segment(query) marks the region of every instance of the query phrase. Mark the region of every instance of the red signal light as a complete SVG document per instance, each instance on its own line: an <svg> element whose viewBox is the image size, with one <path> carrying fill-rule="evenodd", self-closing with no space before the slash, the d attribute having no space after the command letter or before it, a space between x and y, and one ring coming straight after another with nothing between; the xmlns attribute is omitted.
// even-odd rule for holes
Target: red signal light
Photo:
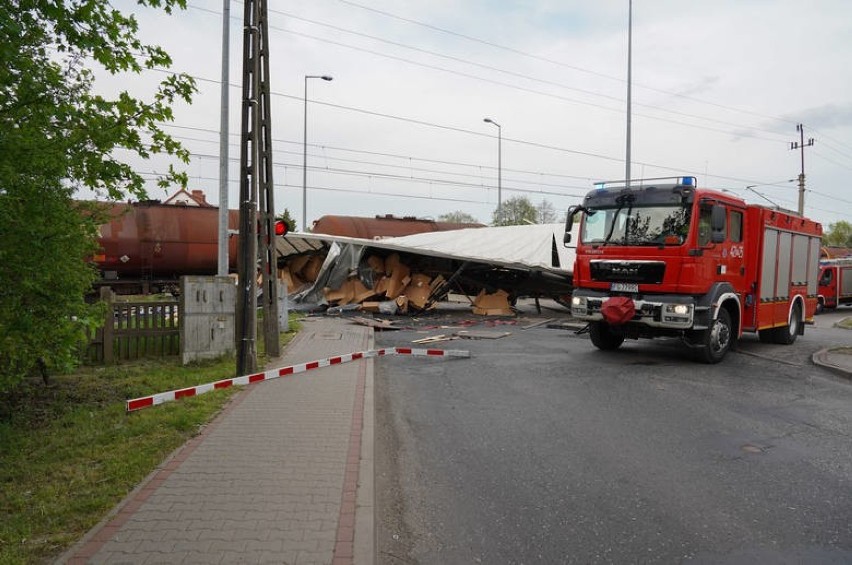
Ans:
<svg viewBox="0 0 852 565"><path fill-rule="evenodd" d="M286 236L289 231L287 223L283 221L279 220L275 222L275 236Z"/></svg>

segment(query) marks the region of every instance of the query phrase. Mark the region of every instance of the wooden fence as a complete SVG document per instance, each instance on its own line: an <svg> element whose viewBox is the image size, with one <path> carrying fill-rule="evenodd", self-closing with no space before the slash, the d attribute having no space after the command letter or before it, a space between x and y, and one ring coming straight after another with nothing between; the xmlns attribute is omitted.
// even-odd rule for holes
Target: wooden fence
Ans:
<svg viewBox="0 0 852 565"><path fill-rule="evenodd" d="M180 329L181 317L178 301L116 302L114 294L107 288L101 288L101 299L106 305L104 325L91 338L86 354L86 362L109 364L118 361L136 359L143 357L160 357L180 354Z"/></svg>

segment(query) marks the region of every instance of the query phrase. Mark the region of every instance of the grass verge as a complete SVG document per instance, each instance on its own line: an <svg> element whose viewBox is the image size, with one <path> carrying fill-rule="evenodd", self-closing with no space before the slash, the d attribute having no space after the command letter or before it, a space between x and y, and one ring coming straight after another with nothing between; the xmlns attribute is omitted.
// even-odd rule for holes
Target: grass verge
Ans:
<svg viewBox="0 0 852 565"><path fill-rule="evenodd" d="M11 393L0 396L0 563L38 563L59 555L95 525L167 456L194 435L219 412L236 390L229 388L130 414L125 413L125 399L201 384L233 376L234 362L233 357L181 367L176 357L164 360L147 360L110 367L86 367L73 374L53 377L48 386L37 380L28 381ZM298 323L291 318L290 332L282 335L282 344L289 342L298 330Z"/></svg>

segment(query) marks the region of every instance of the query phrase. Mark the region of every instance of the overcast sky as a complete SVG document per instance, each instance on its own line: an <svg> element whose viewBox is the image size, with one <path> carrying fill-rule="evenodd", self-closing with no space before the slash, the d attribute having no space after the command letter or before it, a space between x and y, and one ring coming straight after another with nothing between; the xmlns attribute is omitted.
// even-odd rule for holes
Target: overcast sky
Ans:
<svg viewBox="0 0 852 565"><path fill-rule="evenodd" d="M548 200L560 216L598 181L625 178L628 0L428 0L270 0L269 5L270 80L276 210L289 209L301 229L303 125L305 75L331 75L334 81L308 80L307 223L325 214L369 216L387 214L436 218L446 212L463 211L488 224L498 199L498 128L482 120L487 117L502 125L502 199L526 196L535 204ZM827 224L852 217L852 71L852 3L847 0L716 0L712 1L635 0L633 10L632 178L695 175L700 186L731 190L752 202L768 203L744 187L749 186L783 207L796 209L800 153L789 148L798 139L797 123L816 144L805 149L806 215ZM114 7L137 13L143 40L163 46L174 58L173 70L197 77L199 90L193 106L178 106L171 131L193 154L189 188L203 189L211 202L218 203L222 0L189 0L188 9L170 16L121 0ZM229 208L237 208L242 59L242 2L231 2ZM143 94L163 73L148 72L137 78L100 80L99 87L109 92L117 84ZM145 174L166 170L166 160L139 164ZM148 190L154 199L168 196L152 182Z"/></svg>

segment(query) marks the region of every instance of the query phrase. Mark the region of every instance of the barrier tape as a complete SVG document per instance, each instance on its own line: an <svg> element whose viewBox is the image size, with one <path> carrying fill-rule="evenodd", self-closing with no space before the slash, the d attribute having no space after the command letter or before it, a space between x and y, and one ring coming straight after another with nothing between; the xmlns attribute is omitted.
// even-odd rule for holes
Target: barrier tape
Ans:
<svg viewBox="0 0 852 565"><path fill-rule="evenodd" d="M394 355L409 355L413 356L470 358L470 352L465 350L419 349L400 347L361 351L339 356L335 356L315 361L277 368L259 373L221 380L191 387L169 391L126 401L126 411L130 412L157 405L187 397L197 396L214 390L228 388L232 386L241 386L316 369L363 359Z"/></svg>

